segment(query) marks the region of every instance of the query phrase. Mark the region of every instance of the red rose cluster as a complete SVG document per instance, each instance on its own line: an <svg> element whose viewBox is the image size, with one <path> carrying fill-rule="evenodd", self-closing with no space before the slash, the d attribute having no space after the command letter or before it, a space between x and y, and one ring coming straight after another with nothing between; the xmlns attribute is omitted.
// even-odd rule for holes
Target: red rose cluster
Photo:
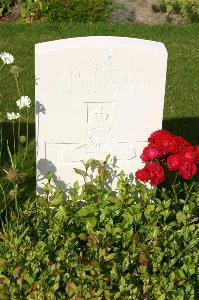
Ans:
<svg viewBox="0 0 199 300"><path fill-rule="evenodd" d="M136 179L145 182L149 182L155 186L164 181L165 177L164 168L163 166L166 165L169 171L176 171L186 180L196 174L197 170L197 165L199 162L199 145L193 146L181 136L176 136L165 130L158 130L151 134L148 140L149 143L147 147L144 148L141 158L146 164L144 168L137 171L135 175Z"/></svg>

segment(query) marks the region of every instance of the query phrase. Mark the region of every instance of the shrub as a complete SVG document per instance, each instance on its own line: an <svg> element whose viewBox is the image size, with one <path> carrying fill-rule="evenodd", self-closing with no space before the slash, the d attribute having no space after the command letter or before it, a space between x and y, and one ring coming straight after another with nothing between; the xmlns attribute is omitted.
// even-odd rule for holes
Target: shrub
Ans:
<svg viewBox="0 0 199 300"><path fill-rule="evenodd" d="M45 14L48 19L57 21L58 20L63 20L79 22L85 22L90 21L90 22L106 20L109 15L113 2L112 0L52 0L54 1L49 1L48 7L45 13Z"/></svg>
<svg viewBox="0 0 199 300"><path fill-rule="evenodd" d="M60 21L62 20L80 22L88 22L103 21L107 19L114 4L115 0L36 0L22 0L20 7L20 13L22 18L31 19L37 19L44 18L55 21ZM2 6L2 15L10 14L13 7L16 1L12 0L7 0Z"/></svg>
<svg viewBox="0 0 199 300"><path fill-rule="evenodd" d="M15 3L15 0L0 0L0 16L5 16L10 14L13 7Z"/></svg>
<svg viewBox="0 0 199 300"><path fill-rule="evenodd" d="M85 181L81 187L77 181L66 194L58 188L53 192L52 180L53 176L49 173L44 195L32 200L25 201L18 215L12 213L10 222L5 222L0 233L0 294L6 299L125 299L166 299L198 299L198 250L197 246L199 229L198 224L199 188L197 183L184 187L184 198L175 197L164 189L160 191L158 197L156 188L148 190L145 186L139 183L135 184L122 172L115 174L113 169L104 161L89 160L85 165L85 170L74 169L77 173L82 175ZM87 176L89 168L98 170L97 176L93 179L88 180ZM111 189L110 180L111 176L118 177L117 188Z"/></svg>
<svg viewBox="0 0 199 300"><path fill-rule="evenodd" d="M199 1L197 0L160 0L159 10L165 12L165 11L169 13L171 12L179 14L183 14L181 15L183 16L191 22L199 22Z"/></svg>

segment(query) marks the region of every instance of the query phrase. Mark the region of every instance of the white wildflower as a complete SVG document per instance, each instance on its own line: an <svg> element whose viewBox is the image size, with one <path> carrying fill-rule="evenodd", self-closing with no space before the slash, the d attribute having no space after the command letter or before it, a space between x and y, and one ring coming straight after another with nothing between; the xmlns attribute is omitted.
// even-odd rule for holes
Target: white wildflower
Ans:
<svg viewBox="0 0 199 300"><path fill-rule="evenodd" d="M13 113L7 113L7 119L10 120L15 120L19 118L21 116L19 115L21 114L17 113L11 112Z"/></svg>
<svg viewBox="0 0 199 300"><path fill-rule="evenodd" d="M0 54L0 58L1 58L4 64L12 64L14 62L14 58L10 53L4 52Z"/></svg>
<svg viewBox="0 0 199 300"><path fill-rule="evenodd" d="M31 101L29 97L27 96L23 96L18 100L17 99L16 103L20 110L21 109L25 107L30 107Z"/></svg>

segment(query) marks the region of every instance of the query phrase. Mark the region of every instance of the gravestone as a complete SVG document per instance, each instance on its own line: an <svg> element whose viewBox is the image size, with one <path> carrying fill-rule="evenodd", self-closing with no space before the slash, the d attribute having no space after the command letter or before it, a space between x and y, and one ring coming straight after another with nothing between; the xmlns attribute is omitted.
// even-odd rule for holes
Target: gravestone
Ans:
<svg viewBox="0 0 199 300"><path fill-rule="evenodd" d="M133 173L139 168L143 167L140 156L148 137L153 131L161 129L162 123L167 63L167 52L165 46L161 43L152 41L124 37L94 36L88 37L72 38L35 44L35 53L36 97L36 124L37 156L37 181L38 189L42 186L44 177L50 170L56 173L55 183L63 187L81 178L75 173L73 168L82 168L81 160L86 160L92 158L103 160L107 154L111 154L111 158L115 158L116 167L123 170L128 174Z"/></svg>

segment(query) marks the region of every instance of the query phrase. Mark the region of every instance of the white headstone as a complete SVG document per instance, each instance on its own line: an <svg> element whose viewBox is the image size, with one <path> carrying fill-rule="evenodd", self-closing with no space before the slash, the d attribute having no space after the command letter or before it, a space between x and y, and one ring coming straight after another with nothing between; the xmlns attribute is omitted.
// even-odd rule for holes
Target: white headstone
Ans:
<svg viewBox="0 0 199 300"><path fill-rule="evenodd" d="M93 36L89 37L72 38L41 43L36 45L35 49L36 81L36 115L37 163L37 178L38 188L42 183L42 179L48 171L54 171L57 177L57 184L70 184L79 178L72 168L82 168L81 160L86 160L91 158L104 159L108 153L117 158L117 166L127 173L134 173L138 168L143 167L140 158L141 153L149 135L156 130L161 129L162 123L167 63L167 52L165 46L161 43L152 41L123 37Z"/></svg>

